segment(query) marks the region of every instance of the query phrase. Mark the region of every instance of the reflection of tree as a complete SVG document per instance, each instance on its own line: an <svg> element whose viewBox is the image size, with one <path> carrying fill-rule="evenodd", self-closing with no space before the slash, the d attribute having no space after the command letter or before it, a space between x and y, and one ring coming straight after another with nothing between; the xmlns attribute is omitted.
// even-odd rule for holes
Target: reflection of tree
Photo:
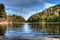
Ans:
<svg viewBox="0 0 60 40"><path fill-rule="evenodd" d="M11 23L13 24L9 24L9 26L14 28L17 27L15 28L20 27L21 27L25 24L23 23Z"/></svg>
<svg viewBox="0 0 60 40"><path fill-rule="evenodd" d="M25 23L20 24L18 23L14 23L9 25L9 30L11 30L15 32L19 30L20 32L22 28L23 28L24 24Z"/></svg>
<svg viewBox="0 0 60 40"><path fill-rule="evenodd" d="M39 23L33 23L29 24L29 25L33 31L38 32L40 31L42 27L40 26L43 26Z"/></svg>
<svg viewBox="0 0 60 40"><path fill-rule="evenodd" d="M47 29L49 30L47 30L49 34L59 34L59 24L47 24Z"/></svg>
<svg viewBox="0 0 60 40"><path fill-rule="evenodd" d="M18 30L18 28L21 28L21 30L24 25L24 23L12 23L14 24L10 24L9 27L10 29L14 30Z"/></svg>
<svg viewBox="0 0 60 40"><path fill-rule="evenodd" d="M4 34L6 31L7 25L0 25L0 35L4 35Z"/></svg>
<svg viewBox="0 0 60 40"><path fill-rule="evenodd" d="M59 25L59 32L60 30L60 23ZM60 36L60 31L59 34Z"/></svg>
<svg viewBox="0 0 60 40"><path fill-rule="evenodd" d="M29 25L34 32L37 31L35 32L40 32L40 30L41 30L46 33L47 32L50 36L50 34L54 35L55 34L59 34L59 24L54 24L50 23L52 24L48 23L30 23Z"/></svg>
<svg viewBox="0 0 60 40"><path fill-rule="evenodd" d="M33 23L29 24L33 30L38 31L42 30L46 30L47 28L46 27L46 23L44 22L40 23Z"/></svg>
<svg viewBox="0 0 60 40"><path fill-rule="evenodd" d="M13 25L12 23L13 27L21 27L25 24L23 23L24 24L17 23L13 23Z"/></svg>
<svg viewBox="0 0 60 40"><path fill-rule="evenodd" d="M41 24L42 26L42 30L46 30L46 22L42 22Z"/></svg>

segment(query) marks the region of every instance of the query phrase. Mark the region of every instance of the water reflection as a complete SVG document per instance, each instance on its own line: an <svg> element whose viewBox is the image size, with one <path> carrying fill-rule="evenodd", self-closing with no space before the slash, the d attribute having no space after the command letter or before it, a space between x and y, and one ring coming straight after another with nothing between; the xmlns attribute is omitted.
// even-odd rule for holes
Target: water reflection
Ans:
<svg viewBox="0 0 60 40"><path fill-rule="evenodd" d="M31 29L28 24L29 23L25 23L25 24L22 30L24 31L22 32L29 33L31 32Z"/></svg>
<svg viewBox="0 0 60 40"><path fill-rule="evenodd" d="M59 35L60 34L59 31L60 24L47 24L47 29L49 30L47 30L50 35L57 35L58 34Z"/></svg>
<svg viewBox="0 0 60 40"><path fill-rule="evenodd" d="M21 33L24 25L24 23L22 24L10 24L8 25L6 33L5 32L6 37L10 37L8 38L19 36L18 34L20 31Z"/></svg>
<svg viewBox="0 0 60 40"><path fill-rule="evenodd" d="M60 36L59 32L59 28L60 24L54 24L50 23L52 24L48 23L50 24L46 23L25 23L21 24L13 24L8 26L7 29L6 34L5 32L6 37L10 37L8 38L13 37L60 37L59 34Z"/></svg>
<svg viewBox="0 0 60 40"><path fill-rule="evenodd" d="M4 35L4 33L5 33L7 28L7 24L0 24L0 35Z"/></svg>
<svg viewBox="0 0 60 40"><path fill-rule="evenodd" d="M50 24L46 23L45 25L45 23L41 24L37 24L33 23L35 24L29 24L32 30L39 32L37 31L44 31L48 33L49 34L53 34L51 35L55 34L59 34L59 24Z"/></svg>

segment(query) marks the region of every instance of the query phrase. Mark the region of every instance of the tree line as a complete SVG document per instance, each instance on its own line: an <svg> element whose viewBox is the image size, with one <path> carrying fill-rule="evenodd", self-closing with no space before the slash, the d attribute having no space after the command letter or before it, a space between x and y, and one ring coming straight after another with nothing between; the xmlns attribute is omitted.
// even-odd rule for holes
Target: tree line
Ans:
<svg viewBox="0 0 60 40"><path fill-rule="evenodd" d="M60 5L56 5L54 6L44 10L41 12L35 13L37 14L32 15L28 18L27 22L60 22Z"/></svg>
<svg viewBox="0 0 60 40"><path fill-rule="evenodd" d="M22 16L14 15L16 14L10 15L8 15L6 14L4 4L0 4L0 22L1 20L1 19L13 22L25 22L25 20Z"/></svg>

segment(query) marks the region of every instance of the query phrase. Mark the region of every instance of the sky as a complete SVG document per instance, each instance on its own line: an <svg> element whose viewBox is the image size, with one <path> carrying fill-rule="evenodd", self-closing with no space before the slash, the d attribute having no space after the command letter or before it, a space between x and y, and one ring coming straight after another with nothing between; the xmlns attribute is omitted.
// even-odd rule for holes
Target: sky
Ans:
<svg viewBox="0 0 60 40"><path fill-rule="evenodd" d="M44 10L45 9L55 5L60 4L60 0L0 0L0 3L3 3L5 6L5 10L7 14L7 15L11 15L14 14L19 15L23 17L27 20L30 16L36 13Z"/></svg>

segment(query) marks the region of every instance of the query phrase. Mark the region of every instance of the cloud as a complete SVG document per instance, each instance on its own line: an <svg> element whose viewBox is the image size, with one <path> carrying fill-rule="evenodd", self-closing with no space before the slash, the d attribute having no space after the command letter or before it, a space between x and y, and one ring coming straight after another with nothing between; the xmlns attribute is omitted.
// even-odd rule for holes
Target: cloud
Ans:
<svg viewBox="0 0 60 40"><path fill-rule="evenodd" d="M42 5L42 0L38 1L40 0L3 0L0 2L2 2L7 5L13 7L20 7L18 6L23 7L28 7L38 5L40 5L38 4Z"/></svg>
<svg viewBox="0 0 60 40"><path fill-rule="evenodd" d="M48 8L55 5L57 4L45 3L44 6L44 8Z"/></svg>

